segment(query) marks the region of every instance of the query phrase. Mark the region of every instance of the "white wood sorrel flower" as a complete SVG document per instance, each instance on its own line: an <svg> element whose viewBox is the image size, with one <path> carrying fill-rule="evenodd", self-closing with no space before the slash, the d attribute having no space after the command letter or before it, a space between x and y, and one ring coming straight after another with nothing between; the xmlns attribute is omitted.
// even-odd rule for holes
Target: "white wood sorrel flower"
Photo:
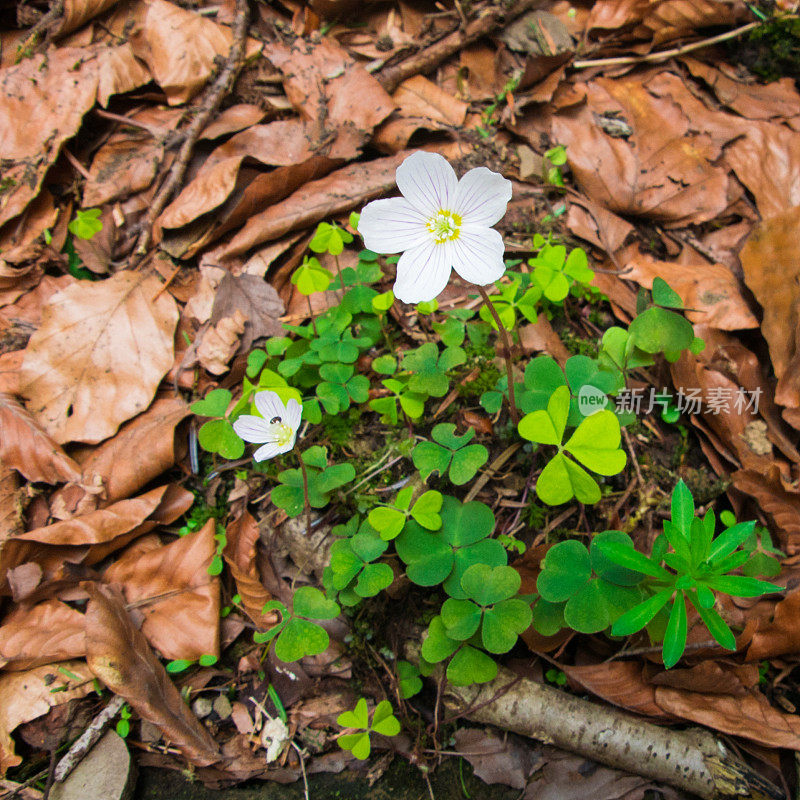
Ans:
<svg viewBox="0 0 800 800"><path fill-rule="evenodd" d="M247 442L265 445L256 450L253 456L255 461L262 461L290 451L294 446L296 435L300 425L302 406L296 399L290 399L285 407L275 391L262 391L255 394L254 403L261 416L243 415L233 422L233 427L238 436Z"/></svg>
<svg viewBox="0 0 800 800"><path fill-rule="evenodd" d="M412 154L396 170L396 183L403 197L370 201L361 213L358 229L368 249L382 254L403 252L398 262L394 295L403 302L414 303L432 300L443 290L453 268L465 281L482 286L492 283L501 277L504 271L504 245L501 235L491 227L503 217L512 193L512 182L483 166L470 170L459 181L451 165L439 154L420 151Z"/></svg>

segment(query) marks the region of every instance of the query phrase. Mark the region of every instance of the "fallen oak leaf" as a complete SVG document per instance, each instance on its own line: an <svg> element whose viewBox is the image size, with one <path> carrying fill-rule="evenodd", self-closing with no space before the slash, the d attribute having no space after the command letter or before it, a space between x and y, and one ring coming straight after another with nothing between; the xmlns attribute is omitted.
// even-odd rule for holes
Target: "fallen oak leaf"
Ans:
<svg viewBox="0 0 800 800"><path fill-rule="evenodd" d="M167 292L159 292L162 283L153 274L120 272L101 282L79 281L53 296L43 313L41 326L32 336L25 353L21 377L21 394L26 397L28 408L47 433L59 444L71 441L99 442L115 433L120 424L148 407L162 378L173 364L174 330L178 320L177 304Z"/></svg>
<svg viewBox="0 0 800 800"><path fill-rule="evenodd" d="M0 391L0 459L4 464L17 470L28 480L53 484L79 480L81 472L77 463L72 459L42 430L28 411L11 395Z"/></svg>
<svg viewBox="0 0 800 800"><path fill-rule="evenodd" d="M220 578L209 574L208 569L216 553L215 519L211 519L199 530L177 539L169 544L141 553L134 550L129 554L123 553L104 573L103 582L120 584L126 601L144 615L141 630L149 643L168 659L185 659L193 661L206 654L219 655L220 595Z"/></svg>
<svg viewBox="0 0 800 800"><path fill-rule="evenodd" d="M83 587L90 594L85 617L88 667L110 690L124 698L141 718L157 726L168 740L180 749L188 760L196 766L206 766L219 760L221 756L216 744L185 703L142 633L134 625L125 609L124 602L120 594L107 587L87 582Z"/></svg>

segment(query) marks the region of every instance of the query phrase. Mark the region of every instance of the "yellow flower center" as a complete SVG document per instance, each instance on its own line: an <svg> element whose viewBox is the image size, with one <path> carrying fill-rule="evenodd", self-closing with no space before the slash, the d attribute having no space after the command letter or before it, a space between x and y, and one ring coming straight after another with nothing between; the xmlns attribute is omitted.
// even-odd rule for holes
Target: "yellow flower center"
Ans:
<svg viewBox="0 0 800 800"><path fill-rule="evenodd" d="M282 422L280 417L276 417L271 420L270 433L272 437L271 441L282 447L289 445L292 441L293 435L293 431L290 426Z"/></svg>
<svg viewBox="0 0 800 800"><path fill-rule="evenodd" d="M462 218L457 214L445 209L440 209L437 213L426 222L426 228L433 236L435 244L442 244L446 242L458 239L462 222Z"/></svg>

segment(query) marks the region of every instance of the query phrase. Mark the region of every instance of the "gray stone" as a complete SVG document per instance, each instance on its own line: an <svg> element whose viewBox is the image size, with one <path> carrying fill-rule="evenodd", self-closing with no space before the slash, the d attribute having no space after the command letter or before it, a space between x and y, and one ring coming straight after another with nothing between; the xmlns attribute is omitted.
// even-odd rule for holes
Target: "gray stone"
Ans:
<svg viewBox="0 0 800 800"><path fill-rule="evenodd" d="M108 730L62 783L54 784L50 793L51 800L116 800L131 800L135 783L135 766L131 759L125 742L114 730Z"/></svg>
<svg viewBox="0 0 800 800"><path fill-rule="evenodd" d="M230 702L225 695L220 695L213 701L213 709L221 720L224 720L230 717L232 712L232 707Z"/></svg>

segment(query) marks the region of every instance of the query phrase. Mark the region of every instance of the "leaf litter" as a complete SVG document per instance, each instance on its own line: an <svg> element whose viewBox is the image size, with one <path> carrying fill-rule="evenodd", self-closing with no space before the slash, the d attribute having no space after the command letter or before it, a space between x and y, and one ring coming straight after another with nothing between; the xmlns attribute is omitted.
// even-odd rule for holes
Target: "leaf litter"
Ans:
<svg viewBox="0 0 800 800"><path fill-rule="evenodd" d="M354 762L335 748L336 717L356 704L347 676L355 673L372 698L389 697L409 714L393 669L408 630L389 626L386 642L372 644L351 615L319 622L329 645L293 666L269 656L264 667L244 645L288 618L314 626L292 603L293 589L323 581L336 514L317 517L313 541L271 498L267 481L197 454L198 422L188 404L213 389L232 392L220 419L234 407L251 351L316 310L337 305L341 288L306 301L289 281L318 223L336 221L351 238L358 231L349 213L395 191L395 169L416 148L441 153L461 167L487 166L515 181L515 208L504 222L508 256L530 255L532 234L585 247L607 305L595 311L584 297L566 322L539 313L521 333L523 352L550 354L561 364L599 333L636 315L636 293L663 278L680 296L705 350L636 374L642 388L695 387L703 404L742 389L762 395L757 410L686 416L680 429L654 416L626 444L641 459L612 515L639 542L651 543L670 478L691 480L703 506L719 496L741 518L767 525L782 565L774 577L786 594L729 603L722 615L740 630L735 654L723 652L691 617L684 665L666 672L645 638L625 648L599 634L543 635L531 627L511 663L520 671L662 723L693 722L759 746L800 751L796 684L798 591L795 564L800 543L798 340L797 241L800 95L792 78L760 82L724 43L693 49L693 43L759 20L738 0L627 2L512 4L504 18L497 4L384 4L351 16L348 4L287 2L264 5L245 33L240 77L224 97L212 98L215 77L231 51L237 4L186 6L165 0L67 1L50 17L38 7L5 23L0 88L0 140L4 141L0 193L0 585L7 600L0 623L0 771L27 779L43 758L10 738L17 727L94 691L93 676L159 730L150 763L190 763L211 786L258 776L286 781ZM507 783L533 797L639 797L657 784L494 732L460 726L453 745L485 781ZM490 452L476 498L493 503L501 528L529 545L513 564L534 592L542 557L564 530L589 532L585 509L565 518L527 514L531 484L495 441L498 419L462 402L459 389L439 409ZM377 498L389 484L421 480L398 444L381 463L368 457L384 445L362 426L362 444L329 426L311 426L314 443L326 446L388 481L369 490ZM152 251L142 260L134 252L156 192L172 170L193 115L222 101L188 152L185 177L154 222ZM368 397L334 380L342 431L354 430L347 409L392 395L367 356L355 360L356 375L373 375ZM235 695L236 718L195 716L178 687L189 697L223 689ZM396 746L397 753L431 766L446 754L438 724L429 720L425 739ZM409 588L400 564L359 551L358 569L387 566L387 594L400 610ZM405 333L396 355L441 323L395 306L390 312ZM343 254L319 256L331 276L363 269L350 238ZM282 718L294 745L279 753L254 725ZM99 208L102 234L82 240L67 225L90 208ZM770 781L795 780L756 748L749 757ZM469 307L469 290L458 288L446 302ZM412 419L413 398L397 394L397 406ZM286 377L274 373L267 388L283 391ZM383 277L360 300L391 288ZM548 162L556 144L565 147L563 163ZM438 697L413 701L439 712ZM313 481L325 463L308 463Z"/></svg>

